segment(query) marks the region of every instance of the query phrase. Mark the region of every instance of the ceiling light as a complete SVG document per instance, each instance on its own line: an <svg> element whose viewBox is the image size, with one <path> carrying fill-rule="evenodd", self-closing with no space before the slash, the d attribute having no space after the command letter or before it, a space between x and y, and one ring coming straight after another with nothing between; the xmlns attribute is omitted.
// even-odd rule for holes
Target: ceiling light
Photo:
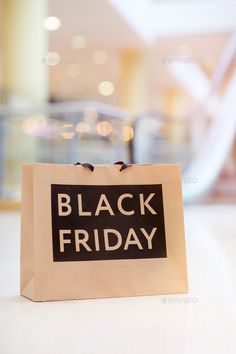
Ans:
<svg viewBox="0 0 236 354"><path fill-rule="evenodd" d="M47 17L44 21L44 26L47 30L54 31L60 28L61 24L61 23L60 19L54 16L49 16L51 17Z"/></svg>
<svg viewBox="0 0 236 354"><path fill-rule="evenodd" d="M98 87L98 91L101 95L106 96L107 96L111 95L114 91L114 86L112 82L108 81L103 81L99 83Z"/></svg>

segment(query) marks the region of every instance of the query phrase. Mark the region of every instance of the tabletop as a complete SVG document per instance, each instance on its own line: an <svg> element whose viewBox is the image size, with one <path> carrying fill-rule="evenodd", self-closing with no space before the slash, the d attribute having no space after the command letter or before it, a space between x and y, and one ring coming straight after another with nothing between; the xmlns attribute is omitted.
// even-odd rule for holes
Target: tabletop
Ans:
<svg viewBox="0 0 236 354"><path fill-rule="evenodd" d="M35 303L19 295L19 270L20 214L16 212L0 212L0 354L63 354L67 353L94 354L138 353L143 354L170 354L234 354L236 350L236 205L214 205L191 205L185 207L185 221L189 290L188 294L167 295L72 301L62 301Z"/></svg>

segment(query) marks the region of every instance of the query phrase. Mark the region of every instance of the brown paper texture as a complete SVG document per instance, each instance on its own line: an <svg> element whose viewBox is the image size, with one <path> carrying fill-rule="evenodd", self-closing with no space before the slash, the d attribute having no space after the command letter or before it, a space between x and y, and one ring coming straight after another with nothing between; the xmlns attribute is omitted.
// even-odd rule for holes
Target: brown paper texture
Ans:
<svg viewBox="0 0 236 354"><path fill-rule="evenodd" d="M78 299L162 294L181 293L187 292L187 276L181 182L180 170L178 165L135 165L120 172L118 165L95 165L94 173L81 166L50 164L32 164L23 166L22 181L22 197L21 248L21 294L30 299L36 301ZM77 261L53 262L51 203L51 184L84 185L137 185L162 184L167 254L167 258L133 259L106 260L77 262Z"/></svg>

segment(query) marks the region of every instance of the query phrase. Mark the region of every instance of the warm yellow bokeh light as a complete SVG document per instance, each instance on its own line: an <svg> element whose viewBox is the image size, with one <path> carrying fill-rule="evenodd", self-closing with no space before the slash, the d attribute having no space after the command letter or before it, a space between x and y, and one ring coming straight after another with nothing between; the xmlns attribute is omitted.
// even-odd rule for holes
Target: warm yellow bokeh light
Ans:
<svg viewBox="0 0 236 354"><path fill-rule="evenodd" d="M100 134L102 136L108 136L112 131L112 125L107 121L102 121L97 124L97 130L98 134Z"/></svg>
<svg viewBox="0 0 236 354"><path fill-rule="evenodd" d="M43 116L34 116L27 118L22 124L22 129L25 134L32 135L36 135L36 134L41 132L42 130L46 128L47 124L47 121L45 117Z"/></svg>
<svg viewBox="0 0 236 354"><path fill-rule="evenodd" d="M125 141L129 141L133 139L134 135L134 131L132 127L130 126L124 126L123 129L123 140Z"/></svg>
<svg viewBox="0 0 236 354"><path fill-rule="evenodd" d="M81 134L85 133L89 133L90 131L90 127L87 123L83 122L79 122L76 126L75 130L76 130L77 133Z"/></svg>
<svg viewBox="0 0 236 354"><path fill-rule="evenodd" d="M112 95L114 91L114 84L112 82L108 81L103 81L99 83L98 87L98 91L101 95L106 96Z"/></svg>
<svg viewBox="0 0 236 354"><path fill-rule="evenodd" d="M73 124L63 124L62 127L62 132L60 133L61 137L67 140L69 140L73 138L75 134Z"/></svg>

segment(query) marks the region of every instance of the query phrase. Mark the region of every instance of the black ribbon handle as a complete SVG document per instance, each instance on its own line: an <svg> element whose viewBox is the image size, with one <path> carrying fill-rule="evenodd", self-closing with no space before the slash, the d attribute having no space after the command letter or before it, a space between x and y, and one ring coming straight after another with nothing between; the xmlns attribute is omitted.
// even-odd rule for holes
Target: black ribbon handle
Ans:
<svg viewBox="0 0 236 354"><path fill-rule="evenodd" d="M82 164L79 162L77 162L73 165L80 165L86 168L89 168L91 171L92 173L94 170L94 166L92 164L88 163L82 163Z"/></svg>
<svg viewBox="0 0 236 354"><path fill-rule="evenodd" d="M121 165L120 171L124 171L122 170L129 168L127 167L131 167L131 165L126 163L122 161L117 161L119 162L115 162L114 165Z"/></svg>
<svg viewBox="0 0 236 354"><path fill-rule="evenodd" d="M122 171L128 168L129 167L133 166L122 161L118 161L113 164L115 165L121 165L120 171ZM74 164L75 166L80 165L86 168L89 168L91 171L92 173L94 170L94 166L92 164L88 163L82 163L82 164L79 162L77 162Z"/></svg>

